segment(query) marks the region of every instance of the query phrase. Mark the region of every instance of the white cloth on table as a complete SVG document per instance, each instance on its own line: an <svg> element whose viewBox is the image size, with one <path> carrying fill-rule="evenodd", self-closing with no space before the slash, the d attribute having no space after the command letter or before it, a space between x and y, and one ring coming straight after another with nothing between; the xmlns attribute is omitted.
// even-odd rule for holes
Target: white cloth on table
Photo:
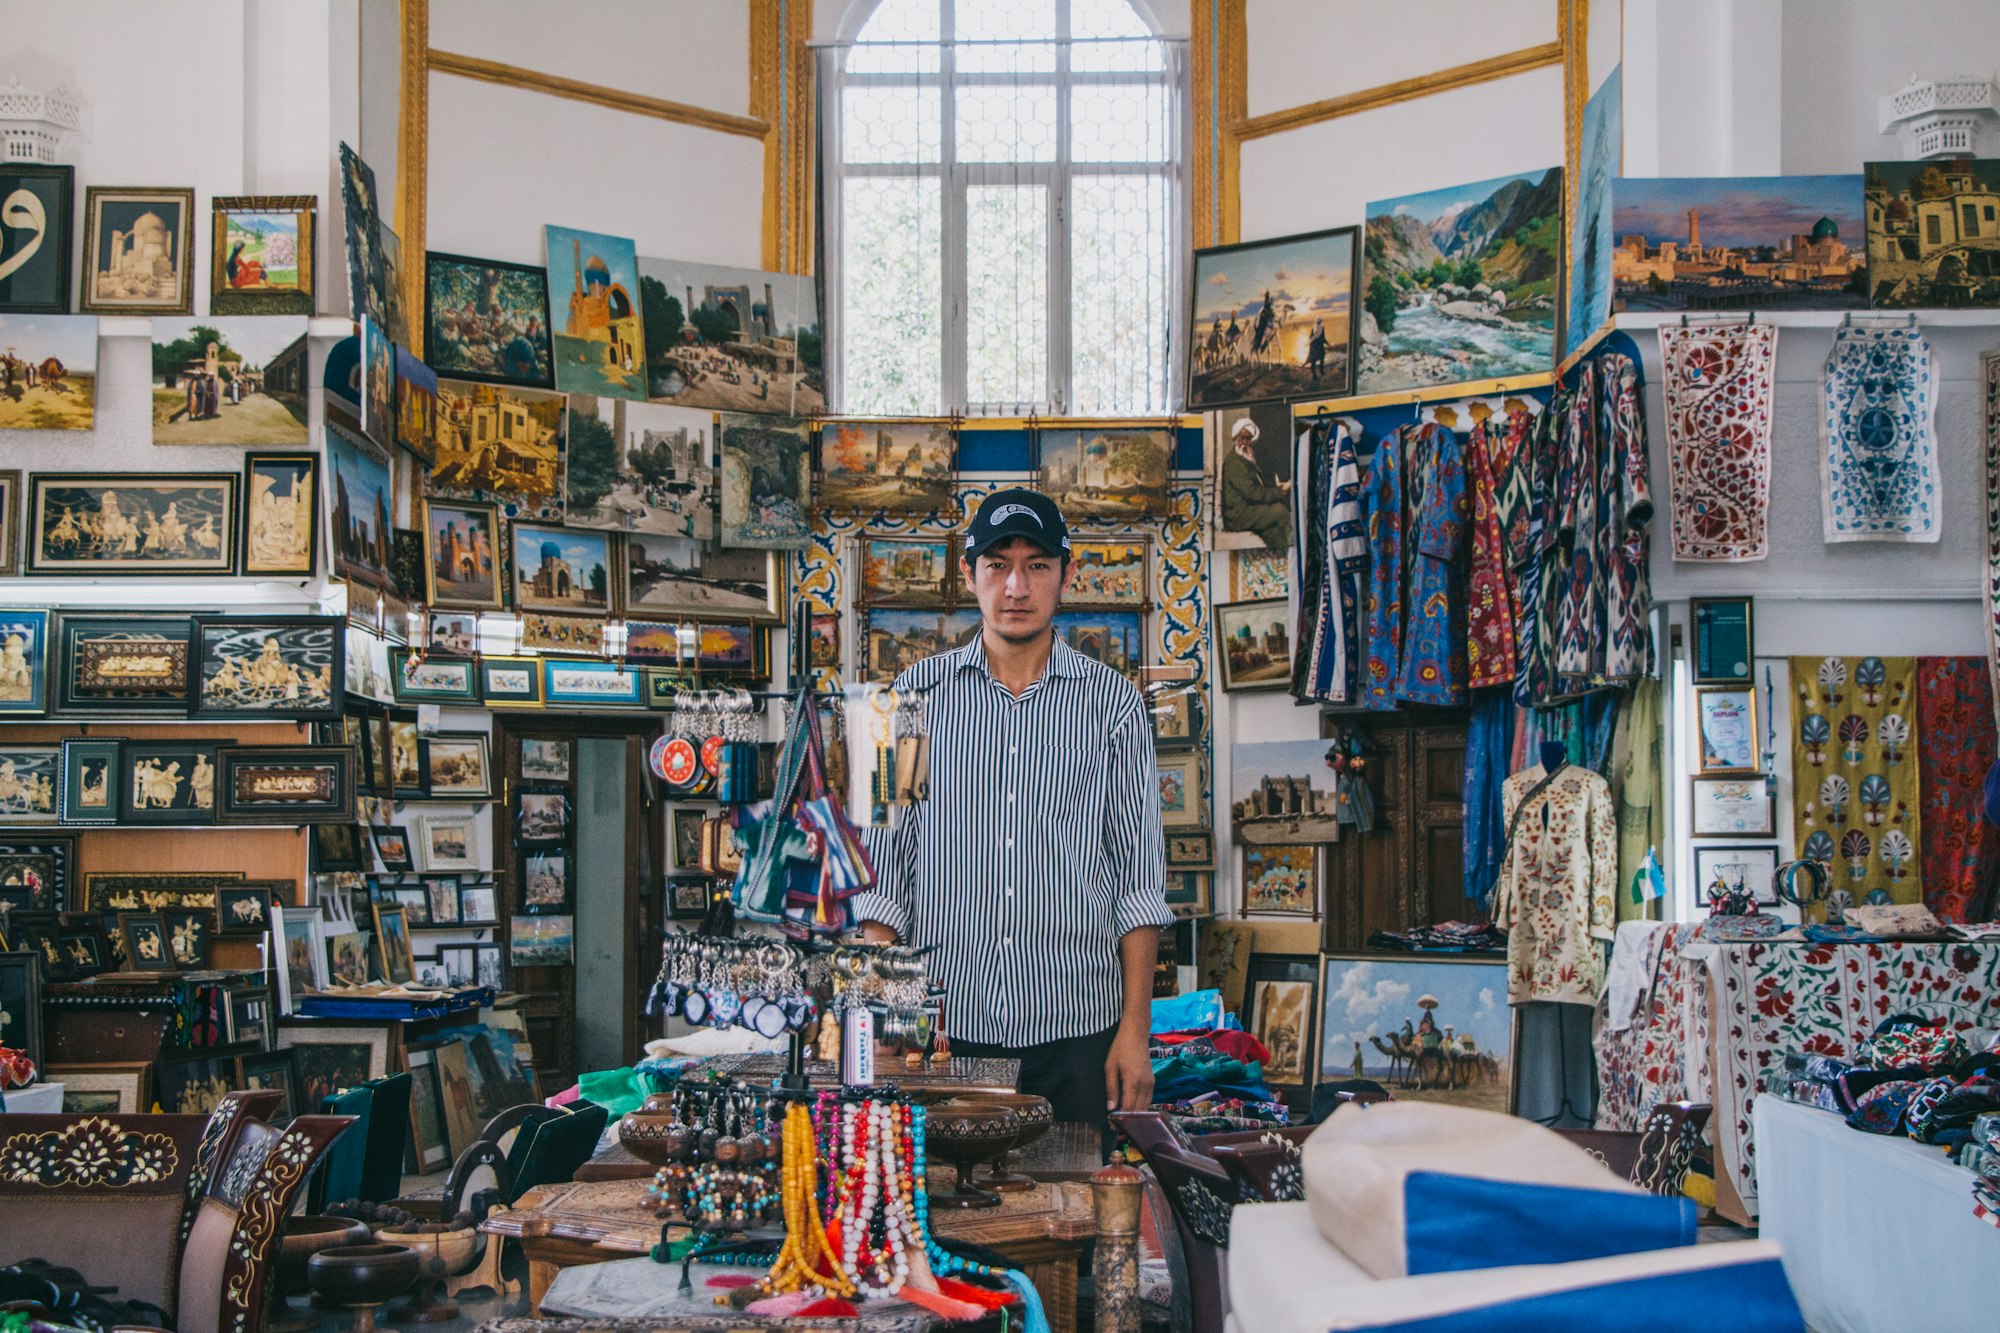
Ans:
<svg viewBox="0 0 2000 1333"><path fill-rule="evenodd" d="M1608 995L1605 1027L1614 1031L1629 1030L1642 996L1650 989L1664 943L1671 930L1670 924L1639 920L1620 922L1614 943L1607 986Z"/></svg>

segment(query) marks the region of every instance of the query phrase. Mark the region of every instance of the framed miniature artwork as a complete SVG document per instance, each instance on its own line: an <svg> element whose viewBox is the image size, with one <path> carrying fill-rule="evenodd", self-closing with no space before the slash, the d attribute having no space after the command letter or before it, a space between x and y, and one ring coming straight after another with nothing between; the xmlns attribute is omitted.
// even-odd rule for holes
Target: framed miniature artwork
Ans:
<svg viewBox="0 0 2000 1333"><path fill-rule="evenodd" d="M1282 598L1250 602L1220 603L1214 607L1217 640L1222 669L1222 688L1229 693L1285 689L1290 681L1292 665L1290 604Z"/></svg>
<svg viewBox="0 0 2000 1333"><path fill-rule="evenodd" d="M1156 756L1155 768L1162 823L1169 831L1205 827L1207 823L1202 783L1202 756L1198 750Z"/></svg>
<svg viewBox="0 0 2000 1333"><path fill-rule="evenodd" d="M564 915L515 915L509 920L509 965L514 966L568 966L574 963L574 916Z"/></svg>
<svg viewBox="0 0 2000 1333"><path fill-rule="evenodd" d="M573 769L574 741L566 739L522 738L518 743L519 771L520 781L528 782L566 783L571 781Z"/></svg>
<svg viewBox="0 0 2000 1333"><path fill-rule="evenodd" d="M402 826L372 826L370 832L376 859L381 869L386 872L405 872L415 869L408 830Z"/></svg>
<svg viewBox="0 0 2000 1333"><path fill-rule="evenodd" d="M1695 598L1690 601L1690 619L1693 630L1693 683L1698 684L1750 682L1754 657L1753 598L1745 597Z"/></svg>
<svg viewBox="0 0 2000 1333"><path fill-rule="evenodd" d="M498 610L503 606L499 542L500 520L496 505L434 499L425 502L424 530L427 598L431 607L443 609Z"/></svg>
<svg viewBox="0 0 2000 1333"><path fill-rule="evenodd" d="M1251 954L1246 985L1247 1030L1264 1045L1272 1057L1262 1066L1266 1081L1276 1089L1291 1089L1308 1096L1315 1081L1319 1003L1320 969L1317 955Z"/></svg>
<svg viewBox="0 0 2000 1333"><path fill-rule="evenodd" d="M62 823L78 825L108 825L117 823L121 772L119 760L121 742L118 738L82 737L64 739L62 749L59 780L59 818Z"/></svg>
<svg viewBox="0 0 2000 1333"><path fill-rule="evenodd" d="M143 712L183 715L188 711L192 628L191 616L105 615L65 612L59 616L54 637L58 667L53 680L56 712L66 715Z"/></svg>
<svg viewBox="0 0 2000 1333"><path fill-rule="evenodd" d="M390 570L391 525L396 503L389 455L368 441L328 423L325 450L331 472L330 488L343 499L332 507L332 566L334 576L384 592L394 587Z"/></svg>
<svg viewBox="0 0 2000 1333"><path fill-rule="evenodd" d="M439 732L431 735L427 748L427 786L433 799L482 800L491 798L494 791L489 754L490 737L484 732Z"/></svg>
<svg viewBox="0 0 2000 1333"><path fill-rule="evenodd" d="M47 709L46 683L49 672L49 610L0 608L0 715L21 716L40 714Z"/></svg>
<svg viewBox="0 0 2000 1333"><path fill-rule="evenodd" d="M839 613L813 613L810 617L809 665L816 669L837 670L842 661L840 619Z"/></svg>
<svg viewBox="0 0 2000 1333"><path fill-rule="evenodd" d="M1780 847L1774 843L1753 845L1698 845L1693 848L1697 903L1707 903L1720 891L1748 893L1760 907L1777 907L1779 903L1775 879L1780 859Z"/></svg>
<svg viewBox="0 0 2000 1333"><path fill-rule="evenodd" d="M182 909L166 910L162 915L176 968L185 971L206 969L209 965L215 927L215 916L211 909Z"/></svg>
<svg viewBox="0 0 2000 1333"><path fill-rule="evenodd" d="M63 314L69 313L74 199L74 166L9 160L0 169L0 313Z"/></svg>
<svg viewBox="0 0 2000 1333"><path fill-rule="evenodd" d="M1740 776L1712 776L1691 778L1691 837L1775 836L1774 800L1771 779L1762 774Z"/></svg>
<svg viewBox="0 0 2000 1333"><path fill-rule="evenodd" d="M420 734L416 709L391 711L385 716L393 794L400 797L423 798L429 794L425 783L426 767L424 761L425 740Z"/></svg>
<svg viewBox="0 0 2000 1333"><path fill-rule="evenodd" d="M283 1099L268 1119L268 1123L279 1129L285 1128L300 1111L294 1052L282 1049L261 1051L236 1057L237 1074L232 1087L243 1090L266 1090L281 1092ZM265 1014L270 1014L268 997L265 1002Z"/></svg>
<svg viewBox="0 0 2000 1333"><path fill-rule="evenodd" d="M703 824L712 812L712 807L696 805L678 805L669 807L669 837L668 862L670 871L676 873L698 872L702 870L701 851Z"/></svg>
<svg viewBox="0 0 2000 1333"><path fill-rule="evenodd" d="M1756 691L1750 686L1698 686L1695 691L1698 744L1696 755L1696 772L1702 774L1753 774L1759 771Z"/></svg>
<svg viewBox="0 0 2000 1333"><path fill-rule="evenodd" d="M12 577L20 574L21 542L22 472L18 469L0 470L0 577Z"/></svg>
<svg viewBox="0 0 2000 1333"><path fill-rule="evenodd" d="M312 830L312 854L311 867L315 872L328 873L344 871L357 872L363 870L365 863L359 826L352 823L315 825Z"/></svg>
<svg viewBox="0 0 2000 1333"><path fill-rule="evenodd" d="M24 1053L39 1067L47 1060L47 1052L43 1042L43 1016L41 960L37 954L24 950L0 951L0 1044Z"/></svg>
<svg viewBox="0 0 2000 1333"><path fill-rule="evenodd" d="M422 862L419 868L425 871L462 871L478 869L477 859L476 820L471 816L425 816L421 822L421 840L417 846Z"/></svg>
<svg viewBox="0 0 2000 1333"><path fill-rule="evenodd" d="M329 982L335 986L366 986L374 979L368 931L333 929L325 936Z"/></svg>
<svg viewBox="0 0 2000 1333"><path fill-rule="evenodd" d="M49 1081L63 1084L63 1113L73 1115L140 1114L152 1105L149 1089L152 1062L106 1062L97 1063L47 1066L43 1072Z"/></svg>
<svg viewBox="0 0 2000 1333"><path fill-rule="evenodd" d="M257 937L268 934L271 927L274 892L272 884L260 882L246 884L218 886L216 912L218 938Z"/></svg>
<svg viewBox="0 0 2000 1333"><path fill-rule="evenodd" d="M239 477L235 474L34 474L29 480L26 569L29 575L100 577L129 576L227 576L236 573Z"/></svg>
<svg viewBox="0 0 2000 1333"><path fill-rule="evenodd" d="M84 313L104 315L188 314L192 310L194 193L192 189L89 186L86 190L83 279L78 308Z"/></svg>
<svg viewBox="0 0 2000 1333"><path fill-rule="evenodd" d="M176 967L163 913L120 913L118 920L125 955L131 970L146 972L172 972Z"/></svg>
<svg viewBox="0 0 2000 1333"><path fill-rule="evenodd" d="M1165 882L1165 901L1176 917L1197 917L1210 915L1213 873L1203 870L1168 869Z"/></svg>
<svg viewBox="0 0 2000 1333"><path fill-rule="evenodd" d="M193 648L198 666L192 716L210 719L306 721L337 718L341 714L345 683L345 627L338 616L304 616L257 618L196 616L194 626Z"/></svg>
<svg viewBox="0 0 2000 1333"><path fill-rule="evenodd" d="M396 648L391 651L391 677L397 702L477 703L479 690L476 660L433 656L408 648Z"/></svg>
<svg viewBox="0 0 2000 1333"><path fill-rule="evenodd" d="M670 915L677 920L702 919L708 914L716 881L706 878L670 879L668 886Z"/></svg>
<svg viewBox="0 0 2000 1333"><path fill-rule="evenodd" d="M549 706L639 708L645 703L642 675L638 669L607 661L569 661L553 658L544 658L544 698Z"/></svg>
<svg viewBox="0 0 2000 1333"><path fill-rule="evenodd" d="M1196 696L1188 689L1170 687L1156 695L1149 695L1151 716L1156 749L1177 749L1193 747L1197 742L1199 728Z"/></svg>
<svg viewBox="0 0 2000 1333"><path fill-rule="evenodd" d="M1210 869L1215 863L1214 834L1208 830L1184 831L1169 829L1166 833L1166 865L1170 870L1183 868Z"/></svg>
<svg viewBox="0 0 2000 1333"><path fill-rule="evenodd" d="M574 901L571 874L571 858L567 848L526 849L521 856L521 912L532 915L570 913Z"/></svg>
<svg viewBox="0 0 2000 1333"><path fill-rule="evenodd" d="M215 822L219 745L209 742L146 741L127 741L121 749L120 824L210 824Z"/></svg>
<svg viewBox="0 0 2000 1333"><path fill-rule="evenodd" d="M72 979L83 979L114 968L111 950L101 922L93 922L89 928L80 930L63 929L58 937L59 945L67 959Z"/></svg>
<svg viewBox="0 0 2000 1333"><path fill-rule="evenodd" d="M212 229L210 310L217 315L316 314L316 196L302 196L219 196L212 199Z"/></svg>
<svg viewBox="0 0 2000 1333"><path fill-rule="evenodd" d="M426 252L425 359L439 374L468 381L549 389L554 379L546 269L541 267L434 252Z"/></svg>
<svg viewBox="0 0 2000 1333"><path fill-rule="evenodd" d="M1149 544L1142 540L1093 540L1076 540L1072 545L1073 580L1063 599L1064 605L1142 608L1150 604Z"/></svg>
<svg viewBox="0 0 2000 1333"><path fill-rule="evenodd" d="M1315 917L1319 915L1320 846L1314 844L1291 845L1242 845L1238 846L1243 915L1285 915Z"/></svg>
<svg viewBox="0 0 2000 1333"><path fill-rule="evenodd" d="M303 317L155 317L150 321L153 375L150 396L152 442L156 445L306 446L310 442L306 386L308 320Z"/></svg>
<svg viewBox="0 0 2000 1333"><path fill-rule="evenodd" d="M432 611L428 619L428 648L446 656L471 658L478 653L480 643L479 616L475 613L453 613Z"/></svg>
<svg viewBox="0 0 2000 1333"><path fill-rule="evenodd" d="M569 800L566 792L523 790L517 793L516 841L522 843L566 841L570 832L569 813Z"/></svg>
<svg viewBox="0 0 2000 1333"><path fill-rule="evenodd" d="M222 749L219 758L221 772L219 816L222 822L350 825L356 817L356 750L346 746L229 746Z"/></svg>
<svg viewBox="0 0 2000 1333"><path fill-rule="evenodd" d="M537 707L542 703L541 676L541 659L534 657L500 657L482 656L478 661L480 700L487 708L514 708Z"/></svg>
<svg viewBox="0 0 2000 1333"><path fill-rule="evenodd" d="M317 454L252 452L245 457L243 485L244 511L242 546L243 573L247 576L310 577L319 566L320 526L317 518L320 482L319 459Z"/></svg>
<svg viewBox="0 0 2000 1333"><path fill-rule="evenodd" d="M279 1028L277 1035L278 1046L293 1051L298 1073L299 1107L318 1108L329 1095L387 1075L395 1033L389 1026L347 1026L319 1023ZM365 970L366 948L362 950Z"/></svg>
<svg viewBox="0 0 2000 1333"><path fill-rule="evenodd" d="M75 874L77 839L74 834L19 830L0 832L0 900L15 909L60 911L69 906L72 885L79 882Z"/></svg>

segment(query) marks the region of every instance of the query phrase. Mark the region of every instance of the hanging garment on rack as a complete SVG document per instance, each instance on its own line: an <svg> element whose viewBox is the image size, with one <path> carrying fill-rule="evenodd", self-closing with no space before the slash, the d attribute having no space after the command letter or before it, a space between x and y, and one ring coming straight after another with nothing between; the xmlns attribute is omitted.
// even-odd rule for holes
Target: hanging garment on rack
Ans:
<svg viewBox="0 0 2000 1333"><path fill-rule="evenodd" d="M1650 490L1650 463L1637 363L1623 354L1611 353L1601 357L1599 376L1601 416L1607 446L1602 486L1616 494L1616 530L1611 543L1606 585L1606 635L1603 675L1612 682L1643 677L1652 667L1650 571L1650 523L1654 508Z"/></svg>
<svg viewBox="0 0 2000 1333"><path fill-rule="evenodd" d="M1506 832L1502 798L1503 787L1512 768L1510 761L1515 723L1515 706L1506 692L1495 690L1482 695L1474 705L1468 726L1464 791L1464 822L1463 845L1464 891L1467 900L1483 903L1492 892L1499 872Z"/></svg>
<svg viewBox="0 0 2000 1333"><path fill-rule="evenodd" d="M1528 440L1525 464L1530 476L1529 528L1525 546L1525 559L1517 566L1521 613L1515 637L1519 667L1515 684L1515 701L1527 708L1557 694L1554 670L1555 625L1565 560L1560 523L1561 452L1563 444L1558 424L1566 413L1567 399L1558 392L1536 422Z"/></svg>
<svg viewBox="0 0 2000 1333"><path fill-rule="evenodd" d="M1511 451L1506 442L1510 424L1490 416L1476 423L1465 449L1466 471L1472 495L1472 524L1467 621L1468 685L1472 688L1511 685L1517 671L1514 624L1519 604L1508 564L1500 515L1496 460L1501 467L1511 462Z"/></svg>
<svg viewBox="0 0 2000 1333"><path fill-rule="evenodd" d="M1777 328L1771 324L1748 324L1661 327L1666 445L1668 450L1673 558L1692 561L1746 561L1768 556L1769 454Z"/></svg>
<svg viewBox="0 0 2000 1333"><path fill-rule="evenodd" d="M1930 346L1918 328L1869 328L1844 326L1835 331L1833 347L1821 373L1820 416L1823 535L1825 541L1937 542L1940 534L1942 501L1935 422L1937 378Z"/></svg>
<svg viewBox="0 0 2000 1333"><path fill-rule="evenodd" d="M1644 865L1649 849L1666 847L1662 794L1664 749L1660 681L1647 675L1633 683L1625 707L1621 710L1613 746L1612 775L1616 794L1619 849L1617 912L1620 921L1657 916L1650 902L1635 902L1625 889Z"/></svg>
<svg viewBox="0 0 2000 1333"><path fill-rule="evenodd" d="M1398 700L1437 705L1463 704L1467 677L1465 584L1466 540L1470 510L1461 445L1456 432L1433 423L1405 429L1415 442L1409 458L1416 465L1404 484L1411 490L1415 519L1407 549L1408 568Z"/></svg>
<svg viewBox="0 0 2000 1333"><path fill-rule="evenodd" d="M1588 687L1594 646L1601 650L1603 636L1597 618L1602 607L1603 535L1609 527L1600 482L1602 473L1595 406L1595 361L1586 361L1577 368L1577 383L1563 411L1562 529L1557 547L1566 550L1567 559L1558 562L1561 584L1556 605L1554 667L1560 691L1574 694Z"/></svg>
<svg viewBox="0 0 2000 1333"><path fill-rule="evenodd" d="M2000 350L1983 353L1981 365L1984 400L1986 525L1985 536L1985 643L1990 686L1996 700L2000 700Z"/></svg>
<svg viewBox="0 0 2000 1333"><path fill-rule="evenodd" d="M1503 808L1511 834L1504 852L1492 908L1492 921L1509 933L1509 1003L1517 1005L1538 1000L1594 1005L1604 985L1604 943L1614 936L1617 863L1615 817L1608 783L1601 775L1576 765L1565 765L1551 778L1539 763L1509 778L1503 788Z"/></svg>
<svg viewBox="0 0 2000 1333"><path fill-rule="evenodd" d="M1392 710L1396 704L1395 690L1400 675L1404 595L1403 556L1406 521L1403 474L1405 438L1401 432L1382 438L1372 457L1362 493L1364 521L1371 563L1364 606L1367 626L1367 653L1362 688L1364 705L1371 710Z"/></svg>
<svg viewBox="0 0 2000 1333"><path fill-rule="evenodd" d="M1362 519L1361 476L1351 437L1343 425L1332 421L1316 423L1298 435L1294 476L1307 481L1297 489L1298 575L1292 581L1299 651L1294 668L1293 694L1304 701L1347 702L1353 697L1361 570L1368 560L1368 544Z"/></svg>

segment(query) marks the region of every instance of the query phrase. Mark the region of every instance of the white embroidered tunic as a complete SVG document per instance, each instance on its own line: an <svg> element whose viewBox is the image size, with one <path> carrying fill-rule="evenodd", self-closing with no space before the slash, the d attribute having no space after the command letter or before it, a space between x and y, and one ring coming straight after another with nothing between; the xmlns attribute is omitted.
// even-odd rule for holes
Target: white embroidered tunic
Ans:
<svg viewBox="0 0 2000 1333"><path fill-rule="evenodd" d="M1512 1005L1538 1001L1595 1004L1604 986L1604 954L1600 942L1612 940L1616 925L1615 898L1618 862L1615 812L1608 781L1586 768L1568 764L1529 802L1516 827L1516 810L1547 773L1539 764L1508 777L1502 790L1505 825L1515 830L1502 865L1492 907L1492 923L1508 932L1509 1001Z"/></svg>

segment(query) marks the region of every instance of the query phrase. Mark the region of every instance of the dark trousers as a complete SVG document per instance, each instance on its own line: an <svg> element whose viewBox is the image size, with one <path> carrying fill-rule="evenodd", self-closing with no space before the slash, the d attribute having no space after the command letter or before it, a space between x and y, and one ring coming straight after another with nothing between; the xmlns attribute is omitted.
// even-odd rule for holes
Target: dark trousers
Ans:
<svg viewBox="0 0 2000 1333"><path fill-rule="evenodd" d="M1021 1047L951 1040L952 1054L983 1058L1018 1059L1021 1063L1018 1091L1048 1099L1054 1120L1094 1125L1105 1144L1111 1141L1106 1105L1107 1092L1105 1064L1118 1029L1114 1026L1100 1033Z"/></svg>

